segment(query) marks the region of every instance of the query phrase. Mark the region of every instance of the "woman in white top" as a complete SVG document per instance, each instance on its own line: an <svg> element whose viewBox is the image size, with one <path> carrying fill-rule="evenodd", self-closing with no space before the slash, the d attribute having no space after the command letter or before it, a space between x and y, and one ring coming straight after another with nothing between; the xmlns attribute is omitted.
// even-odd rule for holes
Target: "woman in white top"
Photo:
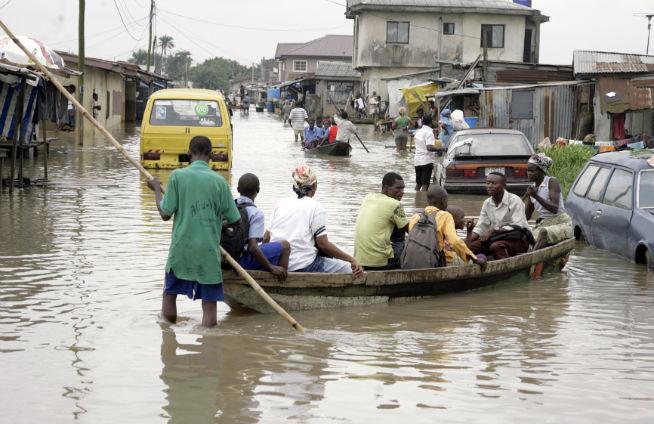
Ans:
<svg viewBox="0 0 654 424"><path fill-rule="evenodd" d="M536 240L535 250L545 247L573 237L572 221L565 211L562 192L559 181L554 177L546 175L552 163L552 159L542 153L537 153L528 160L528 177L532 184L527 190L526 195L530 197L525 210L526 216L529 220L535 210L540 215L533 233Z"/></svg>

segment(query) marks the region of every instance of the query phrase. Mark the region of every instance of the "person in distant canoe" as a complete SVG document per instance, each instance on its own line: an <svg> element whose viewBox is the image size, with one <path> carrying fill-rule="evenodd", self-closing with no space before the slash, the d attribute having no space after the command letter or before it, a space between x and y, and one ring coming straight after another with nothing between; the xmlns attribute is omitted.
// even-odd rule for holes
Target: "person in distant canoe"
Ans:
<svg viewBox="0 0 654 424"><path fill-rule="evenodd" d="M338 128L337 124L336 119L332 119L329 127L327 131L327 139L329 144L331 144L335 143L338 132Z"/></svg>
<svg viewBox="0 0 654 424"><path fill-rule="evenodd" d="M405 184L403 178L395 172L390 172L385 174L382 180L382 187L381 192L368 194L364 199L360 208L356 222L354 256L366 270L378 270L395 269L400 267L400 256L405 243L393 244L391 238L395 228L399 229L404 235L408 224L403 208L400 202L403 196Z"/></svg>
<svg viewBox="0 0 654 424"><path fill-rule="evenodd" d="M342 110L340 114L341 119L337 126L338 128L336 139L337 142L344 142L349 143L356 140L356 136L357 130L356 126L348 119L348 115L346 111Z"/></svg>
<svg viewBox="0 0 654 424"><path fill-rule="evenodd" d="M288 270L300 272L335 273L353 273L356 278L363 276L363 269L356 259L343 251L329 241L326 228L327 218L326 210L314 199L317 189L317 176L309 166L301 165L296 167L292 175L295 196L280 200L275 207L271 217L270 228L264 238L264 242L271 241L287 240L291 247ZM318 248L322 251L327 257L320 254Z"/></svg>
<svg viewBox="0 0 654 424"><path fill-rule="evenodd" d="M322 129L316 126L315 119L309 118L308 122L308 126L304 128L304 148L309 149L313 148L319 145L322 140Z"/></svg>
<svg viewBox="0 0 654 424"><path fill-rule="evenodd" d="M527 172L529 180L533 183L527 190L526 195L530 197L525 210L527 219L531 219L534 211L538 212L539 216L534 232L535 244L534 249L540 249L545 247L573 237L573 228L571 219L565 210L562 191L558 178L546 175L552 164L552 159L542 153L534 154L529 160Z"/></svg>
<svg viewBox="0 0 654 424"><path fill-rule="evenodd" d="M157 177L147 181L148 187L155 192L156 204L161 217L165 222L174 216L172 236L167 262L162 304L162 315L168 322L175 323L177 318L176 298L178 294L184 294L193 300L201 299L203 312L202 325L208 327L215 326L217 322L216 302L224 300L222 281L220 246L221 233L224 219L230 226L238 225L241 216L232 197L230 189L224 178L209 168L208 164L211 154L211 141L206 136L196 136L191 139L188 153L191 163L188 167L175 170L171 173L165 196L162 195L161 185Z"/></svg>

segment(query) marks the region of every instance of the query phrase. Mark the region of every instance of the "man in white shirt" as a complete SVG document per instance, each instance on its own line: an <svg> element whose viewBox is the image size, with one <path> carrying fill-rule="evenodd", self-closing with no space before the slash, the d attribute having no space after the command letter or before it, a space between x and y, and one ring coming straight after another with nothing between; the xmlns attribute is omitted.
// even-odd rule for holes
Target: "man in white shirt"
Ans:
<svg viewBox="0 0 654 424"><path fill-rule="evenodd" d="M310 167L300 164L293 173L293 189L296 196L280 200L272 213L270 229L264 238L264 242L271 241L287 240L291 247L291 251L287 271L306 272L343 273L353 273L356 278L363 276L363 268L352 256L344 252L328 240L326 227L327 219L326 210L313 198L317 189L317 178ZM322 253L327 256L319 255L318 248Z"/></svg>
<svg viewBox="0 0 654 424"><path fill-rule="evenodd" d="M414 163L416 175L416 191L427 191L431 179L431 175L433 170L435 157L438 150L436 146L436 142L432 127L432 118L428 115L423 117L422 127L414 134L415 150L415 154Z"/></svg>
<svg viewBox="0 0 654 424"><path fill-rule="evenodd" d="M350 121L349 121L347 112L343 110L340 114L340 120L337 124L338 129L336 137L336 141L349 143L352 141L356 140L356 126Z"/></svg>
<svg viewBox="0 0 654 424"><path fill-rule="evenodd" d="M496 259L503 259L527 252L530 243L533 239L525 213L525 207L523 201L516 195L506 191L506 177L500 173L490 173L486 179L487 192L491 197L485 200L482 206L476 226L468 225L468 235L466 242L471 250L476 254L482 253L487 255L491 255Z"/></svg>
<svg viewBox="0 0 654 424"><path fill-rule="evenodd" d="M291 126L293 129L295 142L297 142L299 138L304 143L304 129L306 120L308 117L306 110L298 105L296 105L291 111L289 117L290 122L291 120Z"/></svg>

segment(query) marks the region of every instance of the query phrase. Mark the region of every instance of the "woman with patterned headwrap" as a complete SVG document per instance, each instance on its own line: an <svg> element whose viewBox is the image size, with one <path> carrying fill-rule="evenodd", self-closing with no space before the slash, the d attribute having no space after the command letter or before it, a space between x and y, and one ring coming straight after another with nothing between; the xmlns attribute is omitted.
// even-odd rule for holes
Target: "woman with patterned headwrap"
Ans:
<svg viewBox="0 0 654 424"><path fill-rule="evenodd" d="M564 208L563 196L558 178L546 175L552 164L552 159L541 152L532 156L528 161L528 168L527 173L532 185L528 187L526 194L529 198L525 211L527 218L530 219L534 211L538 211L539 217L533 233L536 240L535 250L545 247L573 237L573 231L572 222Z"/></svg>
<svg viewBox="0 0 654 424"><path fill-rule="evenodd" d="M294 196L279 201L272 214L270 228L264 239L272 241L287 240L291 247L291 251L288 265L288 271L302 272L353 273L356 278L363 276L363 268L352 256L346 253L329 241L326 228L327 218L326 210L313 198L317 189L317 176L309 166L301 165L296 167L292 174ZM323 254L319 255L318 248Z"/></svg>

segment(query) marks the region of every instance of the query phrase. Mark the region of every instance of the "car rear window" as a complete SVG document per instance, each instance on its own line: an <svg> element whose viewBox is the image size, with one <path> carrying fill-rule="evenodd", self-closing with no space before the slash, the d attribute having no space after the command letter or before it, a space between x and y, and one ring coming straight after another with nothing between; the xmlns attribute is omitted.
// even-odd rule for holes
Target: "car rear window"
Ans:
<svg viewBox="0 0 654 424"><path fill-rule="evenodd" d="M595 165L589 165L578 180L573 190L574 194L581 197L585 197L591 182L599 169L599 167Z"/></svg>
<svg viewBox="0 0 654 424"><path fill-rule="evenodd" d="M625 209L631 209L633 204L633 172L620 169L615 169L611 177L605 193L603 203Z"/></svg>
<svg viewBox="0 0 654 424"><path fill-rule="evenodd" d="M611 168L600 168L586 196L589 200L598 201L602 193L602 191L605 186L609 176L611 172Z"/></svg>
<svg viewBox="0 0 654 424"><path fill-rule="evenodd" d="M449 151L451 155L456 157L477 156L529 156L533 154L533 149L525 137L519 134L474 134L458 136L451 145Z"/></svg>
<svg viewBox="0 0 654 424"><path fill-rule="evenodd" d="M222 126L222 116L221 118L218 102L206 100L155 100L150 117L150 124L157 126L190 126L197 127L218 127Z"/></svg>
<svg viewBox="0 0 654 424"><path fill-rule="evenodd" d="M654 171L645 171L641 172L639 186L639 208L654 208Z"/></svg>

